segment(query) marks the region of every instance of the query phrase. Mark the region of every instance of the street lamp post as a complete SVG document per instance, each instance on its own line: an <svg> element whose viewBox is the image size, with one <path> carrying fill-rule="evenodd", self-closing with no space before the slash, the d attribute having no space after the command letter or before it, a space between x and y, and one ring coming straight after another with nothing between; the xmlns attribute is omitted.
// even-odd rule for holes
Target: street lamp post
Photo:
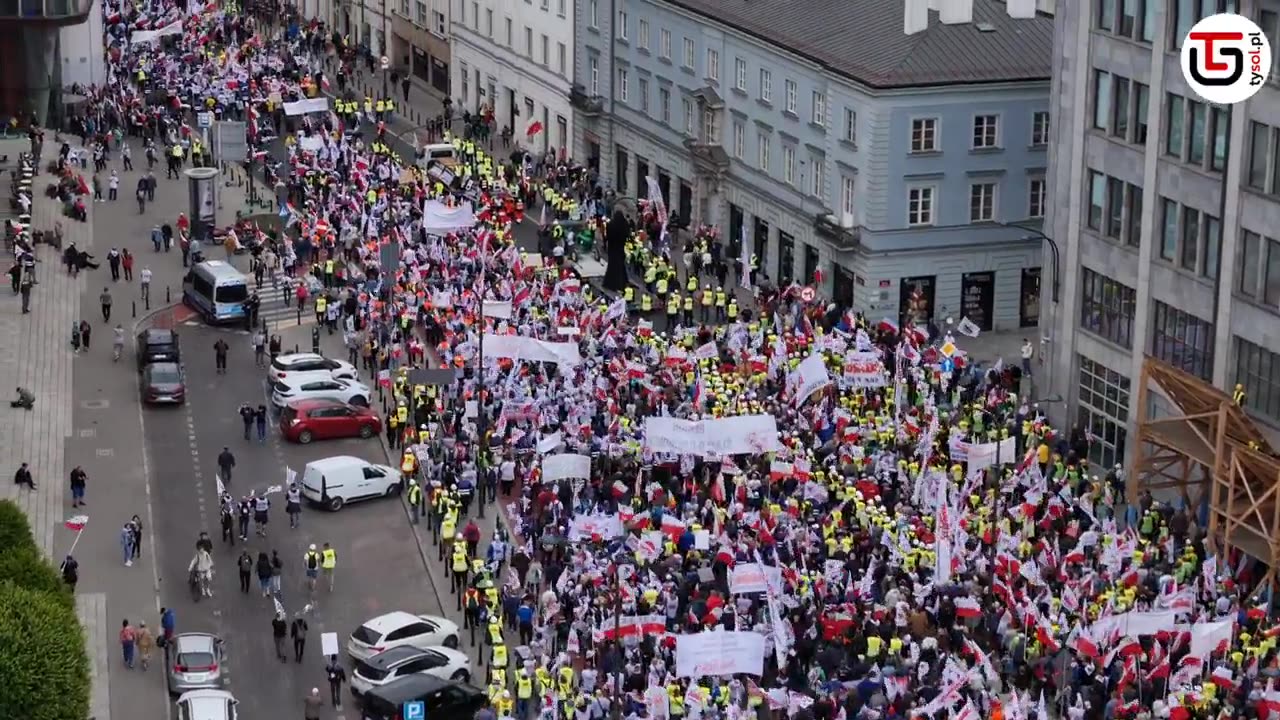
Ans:
<svg viewBox="0 0 1280 720"><path fill-rule="evenodd" d="M380 48L381 53L382 89L382 95L384 100L390 97L388 91L388 85L389 59L387 25L387 4L386 0L381 0L381 4L382 26Z"/></svg>

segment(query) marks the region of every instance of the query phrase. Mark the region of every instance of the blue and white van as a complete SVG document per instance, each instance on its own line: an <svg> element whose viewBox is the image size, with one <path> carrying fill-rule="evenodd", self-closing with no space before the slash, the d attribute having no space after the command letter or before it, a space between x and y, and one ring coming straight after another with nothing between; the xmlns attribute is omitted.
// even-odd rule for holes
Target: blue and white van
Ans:
<svg viewBox="0 0 1280 720"><path fill-rule="evenodd" d="M195 264L183 280L183 303L199 312L208 324L216 324L232 322L244 319L244 303L250 296L248 277L225 261L210 260Z"/></svg>

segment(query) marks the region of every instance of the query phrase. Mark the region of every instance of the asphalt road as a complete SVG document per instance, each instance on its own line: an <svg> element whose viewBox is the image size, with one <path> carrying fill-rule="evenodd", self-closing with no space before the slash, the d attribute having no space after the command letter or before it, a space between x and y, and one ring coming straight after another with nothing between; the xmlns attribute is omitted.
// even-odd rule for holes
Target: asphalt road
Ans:
<svg viewBox="0 0 1280 720"><path fill-rule="evenodd" d="M227 641L230 690L258 716L291 717L300 710L302 696L315 686L326 693L320 637L322 632L336 632L343 648L351 631L368 618L393 610L438 614L441 607L426 575L402 503L384 498L351 505L336 514L306 507L299 530L289 529L282 495L274 495L268 539L250 535L249 552L278 550L285 566L283 585L284 604L291 615L307 604L302 558L308 544L329 542L338 552L337 583L332 596L321 587L309 618L310 632L303 664L281 663L275 658L270 630L273 603L256 591L256 578L249 594L241 594L234 562L243 546L228 547L219 543L215 551L214 597L193 603L185 582L198 531L207 529L216 542L219 536L216 496L216 457L226 445L237 458L230 491L237 496L284 482L286 466L300 472L308 462L336 455L353 455L378 463L387 462L378 440L321 441L305 447L285 442L273 425L265 444L243 441L242 424L236 412L240 402L265 403L265 371L254 367L246 336L237 332L179 324L185 356L189 402L182 408L149 408L144 411L145 438L151 463L163 602L177 609L179 630L214 631ZM233 347L228 374L215 374L212 346L221 336ZM348 703L345 717L357 717ZM344 717L330 709L325 717Z"/></svg>

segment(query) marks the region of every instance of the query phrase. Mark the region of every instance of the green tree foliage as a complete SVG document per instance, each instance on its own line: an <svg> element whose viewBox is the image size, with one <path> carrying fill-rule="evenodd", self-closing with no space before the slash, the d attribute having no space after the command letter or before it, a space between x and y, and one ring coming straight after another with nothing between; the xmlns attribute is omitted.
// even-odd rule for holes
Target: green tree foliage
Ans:
<svg viewBox="0 0 1280 720"><path fill-rule="evenodd" d="M4 581L0 586L0 676L0 718L21 718L25 720L80 720L88 717L90 690L89 663L82 630L74 610L55 594L21 587Z"/></svg>
<svg viewBox="0 0 1280 720"><path fill-rule="evenodd" d="M20 587L49 594L52 600L60 602L74 611L74 598L69 588L62 580L60 571L44 558L36 549L29 547L21 547L13 549L0 550L0 583L10 582Z"/></svg>
<svg viewBox="0 0 1280 720"><path fill-rule="evenodd" d="M36 547L29 523L23 511L17 504L9 499L0 500L0 548L9 549L21 547L32 548Z"/></svg>

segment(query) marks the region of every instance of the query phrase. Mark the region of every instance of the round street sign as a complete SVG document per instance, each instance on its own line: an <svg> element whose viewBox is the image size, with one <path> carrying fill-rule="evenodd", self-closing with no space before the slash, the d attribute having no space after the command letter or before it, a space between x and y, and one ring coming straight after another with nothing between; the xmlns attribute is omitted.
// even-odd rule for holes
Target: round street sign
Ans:
<svg viewBox="0 0 1280 720"><path fill-rule="evenodd" d="M383 70L390 68L390 59L386 56L382 56L380 59L380 65Z"/></svg>

